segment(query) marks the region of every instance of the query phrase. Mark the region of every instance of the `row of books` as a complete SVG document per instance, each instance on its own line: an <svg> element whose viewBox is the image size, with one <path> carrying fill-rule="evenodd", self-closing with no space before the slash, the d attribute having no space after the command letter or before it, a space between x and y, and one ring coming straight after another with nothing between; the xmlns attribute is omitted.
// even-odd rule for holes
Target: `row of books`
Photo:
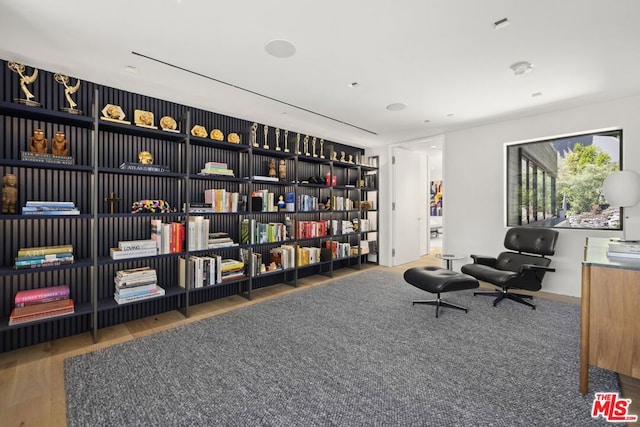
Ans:
<svg viewBox="0 0 640 427"><path fill-rule="evenodd" d="M245 277L245 262L232 259L224 259L219 255L209 255L207 256L190 256L188 260L184 257L179 257L179 276L178 283L180 287L192 289L210 286L238 278ZM187 273L189 270L189 279L187 279Z"/></svg>
<svg viewBox="0 0 640 427"><path fill-rule="evenodd" d="M165 290L158 285L156 270L150 267L146 266L138 268L122 270L117 271L114 280L114 299L118 304L122 304L154 298L165 295Z"/></svg>
<svg viewBox="0 0 640 427"><path fill-rule="evenodd" d="M285 218L285 223L263 223L253 219L243 219L241 223L240 238L240 244L257 244L278 242L288 240L292 236L291 232L292 222L289 218Z"/></svg>
<svg viewBox="0 0 640 427"><path fill-rule="evenodd" d="M79 215L80 211L75 206L74 202L39 201L27 201L25 206L22 209L22 215Z"/></svg>
<svg viewBox="0 0 640 427"><path fill-rule="evenodd" d="M26 269L46 267L62 265L74 263L73 249L72 245L57 245L55 246L31 247L19 249L17 257L15 258L14 269Z"/></svg>
<svg viewBox="0 0 640 427"><path fill-rule="evenodd" d="M243 196L236 192L229 192L224 189L206 189L204 192L204 202L211 205L213 212L220 213L227 213L243 211L245 210L246 200L246 196Z"/></svg>
<svg viewBox="0 0 640 427"><path fill-rule="evenodd" d="M154 219L149 223L151 224L150 239L155 242L157 250L157 254L161 254L178 253L184 251L185 228L183 224L179 222L164 223L159 219Z"/></svg>
<svg viewBox="0 0 640 427"><path fill-rule="evenodd" d="M44 288L40 288L21 291L17 292L14 298L14 307L9 316L9 325L14 325L26 323L38 320L46 319L74 313L75 310L73 301L70 297L70 291L69 287L65 285Z"/></svg>
<svg viewBox="0 0 640 427"><path fill-rule="evenodd" d="M619 241L613 240L609 242L608 247L607 255L610 257L616 257L636 259L640 259L640 242L630 241Z"/></svg>
<svg viewBox="0 0 640 427"><path fill-rule="evenodd" d="M329 224L328 220L321 220L319 221L297 221L296 226L297 233L297 237L302 239L306 238L310 238L321 237L327 236L328 232Z"/></svg>

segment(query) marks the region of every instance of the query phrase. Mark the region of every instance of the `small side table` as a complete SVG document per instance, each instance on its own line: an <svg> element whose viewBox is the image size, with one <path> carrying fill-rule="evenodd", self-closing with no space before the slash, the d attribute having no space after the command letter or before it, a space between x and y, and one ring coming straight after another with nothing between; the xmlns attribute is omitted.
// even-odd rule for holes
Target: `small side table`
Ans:
<svg viewBox="0 0 640 427"><path fill-rule="evenodd" d="M452 254L435 254L436 258L443 259L446 263L446 267L448 270L452 270L452 265L454 260L460 260L465 258L466 257Z"/></svg>

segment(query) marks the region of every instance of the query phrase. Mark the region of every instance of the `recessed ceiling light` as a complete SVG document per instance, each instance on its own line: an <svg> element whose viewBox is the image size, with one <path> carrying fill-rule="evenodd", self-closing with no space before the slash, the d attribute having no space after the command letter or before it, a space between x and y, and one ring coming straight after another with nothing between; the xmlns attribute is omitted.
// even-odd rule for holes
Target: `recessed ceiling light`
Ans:
<svg viewBox="0 0 640 427"><path fill-rule="evenodd" d="M394 103L386 106L386 110L387 109L391 111L399 111L404 109L408 106L406 104L402 103Z"/></svg>
<svg viewBox="0 0 640 427"><path fill-rule="evenodd" d="M514 72L515 75L521 75L530 72L533 68L532 64L526 61L522 61L512 64L510 67Z"/></svg>
<svg viewBox="0 0 640 427"><path fill-rule="evenodd" d="M510 23L506 17L495 22L494 23L494 30L499 30L505 28L510 25Z"/></svg>
<svg viewBox="0 0 640 427"><path fill-rule="evenodd" d="M439 148L435 145L432 145L431 148L434 149Z"/></svg>
<svg viewBox="0 0 640 427"><path fill-rule="evenodd" d="M537 93L534 93L530 96L534 97L537 97L542 96L542 92L535 92Z"/></svg>
<svg viewBox="0 0 640 427"><path fill-rule="evenodd" d="M354 88L358 86L360 84L357 82L353 82L348 85L349 87Z"/></svg>
<svg viewBox="0 0 640 427"><path fill-rule="evenodd" d="M275 57L280 58L287 58L291 57L296 53L296 49L292 42L282 39L275 39L265 43L265 51L269 54Z"/></svg>
<svg viewBox="0 0 640 427"><path fill-rule="evenodd" d="M137 67L129 65L128 65L124 68L128 71L132 73L137 73L138 71Z"/></svg>

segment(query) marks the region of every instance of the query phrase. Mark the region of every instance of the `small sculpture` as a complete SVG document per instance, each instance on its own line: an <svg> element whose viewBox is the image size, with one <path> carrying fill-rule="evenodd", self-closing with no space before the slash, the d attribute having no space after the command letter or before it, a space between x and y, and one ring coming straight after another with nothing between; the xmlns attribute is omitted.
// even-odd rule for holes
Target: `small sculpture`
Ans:
<svg viewBox="0 0 640 427"><path fill-rule="evenodd" d="M277 128L275 130L276 141L276 145L275 150L277 151L281 151L280 145L279 144L280 130L281 129Z"/></svg>
<svg viewBox="0 0 640 427"><path fill-rule="evenodd" d="M115 206L117 202L121 201L121 198L117 197L115 193L116 192L111 192L109 196L104 198L105 203L109 203L109 213L115 213Z"/></svg>
<svg viewBox="0 0 640 427"><path fill-rule="evenodd" d="M303 144L304 146L304 154L308 156L311 154L309 152L308 149L309 136L305 135Z"/></svg>
<svg viewBox="0 0 640 427"><path fill-rule="evenodd" d="M324 149L324 139L320 139L320 158L324 159L325 158Z"/></svg>
<svg viewBox="0 0 640 427"><path fill-rule="evenodd" d="M273 157L271 160L270 158L268 165L269 169L268 172L268 176L274 178L276 177L276 161Z"/></svg>
<svg viewBox="0 0 640 427"><path fill-rule="evenodd" d="M118 105L110 104L106 104L102 111L103 116L101 118L104 120L125 124L132 124L128 121L124 120L126 116L122 108Z"/></svg>
<svg viewBox="0 0 640 427"><path fill-rule="evenodd" d="M30 152L35 153L47 153L48 148L47 141L44 135L44 131L41 129L34 129L30 144Z"/></svg>
<svg viewBox="0 0 640 427"><path fill-rule="evenodd" d="M138 160L140 164L152 165L155 162L151 153L147 151L140 151L138 155Z"/></svg>
<svg viewBox="0 0 640 427"><path fill-rule="evenodd" d="M331 160L336 161L337 161L337 152L333 151L332 153L332 157Z"/></svg>
<svg viewBox="0 0 640 427"><path fill-rule="evenodd" d="M153 129L158 129L154 124L154 115L152 112L143 110L134 110L134 123L138 126Z"/></svg>
<svg viewBox="0 0 640 427"><path fill-rule="evenodd" d="M210 138L213 140L220 141L224 141L224 135L222 131L218 129L213 129L210 133Z"/></svg>
<svg viewBox="0 0 640 427"><path fill-rule="evenodd" d="M279 169L278 167L279 175L279 180L282 181L286 181L286 163L284 159L281 159L279 162Z"/></svg>
<svg viewBox="0 0 640 427"><path fill-rule="evenodd" d="M269 127L268 125L264 125L264 141L263 148L265 149L269 149L268 138L268 133ZM275 168L275 165L274 166Z"/></svg>
<svg viewBox="0 0 640 427"><path fill-rule="evenodd" d="M313 137L312 142L312 153L313 157L317 157L316 150L316 137Z"/></svg>
<svg viewBox="0 0 640 427"><path fill-rule="evenodd" d="M354 164L352 163L354 163L353 160L353 156L354 155L350 154L348 156L348 163Z"/></svg>
<svg viewBox="0 0 640 427"><path fill-rule="evenodd" d="M341 162L345 162L346 161L345 156L346 155L345 151L341 151L340 154L340 160Z"/></svg>
<svg viewBox="0 0 640 427"><path fill-rule="evenodd" d="M38 69L34 68L33 73L29 76L25 75L25 65L21 63L14 61L10 61L7 65L10 70L16 73L20 76L20 87L27 99L23 99L15 98L13 100L14 102L30 106L41 107L41 103L31 100L35 97L28 89L26 85L33 83L37 79L38 75Z"/></svg>
<svg viewBox="0 0 640 427"><path fill-rule="evenodd" d="M10 173L5 175L3 179L2 200L2 212L6 214L16 214L16 207L18 196L17 183L17 179L16 175Z"/></svg>
<svg viewBox="0 0 640 427"><path fill-rule="evenodd" d="M289 152L288 143L288 135L289 131L287 130L285 130L284 137L284 145L285 147L284 152L288 153Z"/></svg>
<svg viewBox="0 0 640 427"><path fill-rule="evenodd" d="M280 195L278 199L277 205L279 210L284 210L286 205L284 199L283 195Z"/></svg>
<svg viewBox="0 0 640 427"><path fill-rule="evenodd" d="M75 85L71 86L69 84L70 79L67 75L56 73L54 76L54 80L59 83L63 85L65 89L64 91L66 99L70 107L61 108L61 111L66 112L72 114L81 115L84 113L76 108L78 104L72 100L71 95L77 92L80 86L80 80L76 79Z"/></svg>
<svg viewBox="0 0 640 427"><path fill-rule="evenodd" d="M236 133L229 133L227 137L227 141L231 143L238 144L240 143L240 136Z"/></svg>
<svg viewBox="0 0 640 427"><path fill-rule="evenodd" d="M176 120L172 117L168 116L163 116L160 120L160 125L162 130L173 132L177 132L177 124Z"/></svg>
<svg viewBox="0 0 640 427"><path fill-rule="evenodd" d="M68 143L65 136L64 132L60 131L57 131L52 139L52 154L60 156L68 156Z"/></svg>
<svg viewBox="0 0 640 427"><path fill-rule="evenodd" d="M257 134L258 124L254 122L251 127L250 132L250 145L254 147L258 147L259 145L257 141Z"/></svg>
<svg viewBox="0 0 640 427"><path fill-rule="evenodd" d="M207 130L201 125L194 125L192 129L191 130L191 134L194 136L202 138L206 138L207 136Z"/></svg>
<svg viewBox="0 0 640 427"><path fill-rule="evenodd" d="M301 154L300 149L300 137L301 137L300 133L297 133L296 140L295 150L295 154Z"/></svg>

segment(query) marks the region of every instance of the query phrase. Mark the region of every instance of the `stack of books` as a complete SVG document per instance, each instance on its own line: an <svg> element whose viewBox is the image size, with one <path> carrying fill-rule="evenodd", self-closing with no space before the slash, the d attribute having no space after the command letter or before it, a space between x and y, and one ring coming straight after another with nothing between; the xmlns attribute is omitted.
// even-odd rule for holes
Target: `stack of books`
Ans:
<svg viewBox="0 0 640 427"><path fill-rule="evenodd" d="M158 254L178 253L183 251L185 235L185 226L181 223L178 222L164 223L159 219L151 220L151 226L150 239L155 242Z"/></svg>
<svg viewBox="0 0 640 427"><path fill-rule="evenodd" d="M27 269L34 268L55 266L67 264L72 264L74 261L72 245L59 245L55 246L19 248L18 255L15 259L14 269Z"/></svg>
<svg viewBox="0 0 640 427"><path fill-rule="evenodd" d="M282 245L282 246L274 248L270 250L270 261L276 264L279 268L286 269L293 268L295 265L295 250L296 248L292 245Z"/></svg>
<svg viewBox="0 0 640 427"><path fill-rule="evenodd" d="M222 232L215 232L209 233L208 242L208 249L217 249L221 248L228 247L238 246L238 243L235 243L232 238L229 237L228 233Z"/></svg>
<svg viewBox="0 0 640 427"><path fill-rule="evenodd" d="M190 273L188 289L200 288L214 285L222 282L222 276L221 267L222 259L220 255L212 255L208 256L190 256L188 262ZM187 280L187 260L183 257L179 257L179 279L178 283L181 288L186 288Z"/></svg>
<svg viewBox="0 0 640 427"><path fill-rule="evenodd" d="M22 208L22 215L80 215L79 211L75 206L74 202L41 201L27 201L26 206Z"/></svg>
<svg viewBox="0 0 640 427"><path fill-rule="evenodd" d="M204 168L200 171L199 175L220 175L233 177L235 176L233 170L228 169L228 163L211 162L207 162Z"/></svg>
<svg viewBox="0 0 640 427"><path fill-rule="evenodd" d="M223 259L221 262L221 278L222 282L237 279L245 276L244 266L244 262L232 259Z"/></svg>
<svg viewBox="0 0 640 427"><path fill-rule="evenodd" d="M640 241L611 241L608 246L607 256L612 257L619 257L636 259L640 260Z"/></svg>
<svg viewBox="0 0 640 427"><path fill-rule="evenodd" d="M72 299L70 299L70 291L68 286L63 285L54 287L26 290L17 292L14 299L14 308L11 313L9 319L9 325L15 325L33 321L51 318L74 313L74 304Z"/></svg>
<svg viewBox="0 0 640 427"><path fill-rule="evenodd" d="M165 290L157 285L157 275L155 269L148 267L144 267L117 271L114 280L115 285L114 300L119 304L123 304L131 302L144 300L165 295Z"/></svg>
<svg viewBox="0 0 640 427"><path fill-rule="evenodd" d="M152 239L148 239L144 240L122 241L118 242L118 248L110 248L110 254L112 259L116 260L141 257L154 256L158 254L158 250L156 241Z"/></svg>

